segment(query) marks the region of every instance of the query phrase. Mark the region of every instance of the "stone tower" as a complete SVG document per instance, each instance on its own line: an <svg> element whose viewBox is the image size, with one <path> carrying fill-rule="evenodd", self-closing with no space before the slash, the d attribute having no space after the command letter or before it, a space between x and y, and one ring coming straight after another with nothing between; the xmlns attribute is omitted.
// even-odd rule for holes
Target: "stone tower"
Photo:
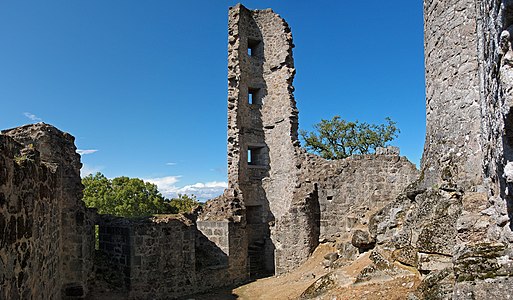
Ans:
<svg viewBox="0 0 513 300"><path fill-rule="evenodd" d="M297 141L298 115L293 94L292 83L295 71L292 55L292 36L288 24L270 9L252 11L239 4L229 10L228 82L228 169L229 187L237 189L242 192L247 214L247 226L250 248L250 263L252 273L274 273L274 249L269 226L288 209L294 189L295 150L294 145Z"/></svg>
<svg viewBox="0 0 513 300"><path fill-rule="evenodd" d="M424 178L427 187L444 182L464 187L476 186L482 183L482 173L483 149L481 145L481 119L480 78L478 72L479 65L477 25L477 7L474 0L462 0L458 1L424 1L425 37L426 120L426 137L422 163Z"/></svg>

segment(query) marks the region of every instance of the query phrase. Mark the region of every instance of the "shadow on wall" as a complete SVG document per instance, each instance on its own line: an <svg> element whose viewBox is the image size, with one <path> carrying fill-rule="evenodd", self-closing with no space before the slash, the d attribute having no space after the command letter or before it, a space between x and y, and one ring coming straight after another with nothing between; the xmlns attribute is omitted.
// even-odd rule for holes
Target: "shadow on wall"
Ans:
<svg viewBox="0 0 513 300"><path fill-rule="evenodd" d="M247 18L243 22L250 25L245 26L247 38L242 33L240 38L242 46L246 45L247 51L240 52L242 73L244 77L240 82L239 97L242 101L239 116L242 129L242 148L241 165L239 177L239 186L244 196L246 211L248 242L248 257L250 274L251 278L259 278L274 274L274 255L275 247L271 239L270 225L274 223L275 218L271 210L268 198L261 182L269 177L270 163L269 147L266 140L266 131L272 130L272 127L264 127L263 112L271 103L267 103L268 87L263 76L264 71L263 67L266 61L264 53L266 45L260 28L249 11L241 14L241 18Z"/></svg>
<svg viewBox="0 0 513 300"><path fill-rule="evenodd" d="M97 271L97 280L102 280L113 286L123 286L123 290L131 297L145 299L158 298L164 295L172 298L199 292L226 285L229 262L226 248L222 249L201 232L193 221L182 216L161 216L141 218L124 218L105 215L99 215L98 219L99 227L99 256L104 258L96 261L103 264L96 266ZM210 228L205 228L201 230L210 230L209 234L228 245L228 232L221 227L215 225Z"/></svg>

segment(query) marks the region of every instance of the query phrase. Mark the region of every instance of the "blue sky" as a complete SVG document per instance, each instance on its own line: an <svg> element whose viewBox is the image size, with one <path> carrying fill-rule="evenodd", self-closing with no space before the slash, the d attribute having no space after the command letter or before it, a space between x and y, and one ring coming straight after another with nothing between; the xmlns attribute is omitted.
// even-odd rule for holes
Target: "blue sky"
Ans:
<svg viewBox="0 0 513 300"><path fill-rule="evenodd" d="M202 200L218 195L226 184L227 10L238 1L205 0L189 1L155 0L151 1L119 0L62 0L28 1L0 1L0 130L42 120L76 136L76 146L82 151L83 173L99 171L110 177L124 176L144 178L156 183L164 194L170 196L178 192L195 194ZM425 130L422 1L403 0L391 1L283 1L244 1L244 6L253 9L271 8L285 18L291 27L295 44L294 55L297 74L294 82L296 99L298 103L300 128L308 130L321 119L339 115L344 119L380 123L389 115L401 130L400 137L391 144L401 147L401 153L418 165L422 152Z"/></svg>

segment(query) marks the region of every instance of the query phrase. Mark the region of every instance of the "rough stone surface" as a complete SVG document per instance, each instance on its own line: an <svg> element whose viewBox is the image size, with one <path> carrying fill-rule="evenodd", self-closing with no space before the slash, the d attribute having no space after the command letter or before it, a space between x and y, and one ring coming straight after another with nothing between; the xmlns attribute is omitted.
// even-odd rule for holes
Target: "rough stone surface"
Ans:
<svg viewBox="0 0 513 300"><path fill-rule="evenodd" d="M352 237L351 241L352 245L358 248L361 252L365 251L374 247L375 241L370 235L368 232L360 230L355 230Z"/></svg>
<svg viewBox="0 0 513 300"><path fill-rule="evenodd" d="M481 109L478 46L478 37L476 33L477 23L476 0L458 0L438 1L426 0L424 5L425 66L426 86L426 138L421 166L423 174L422 183L428 187L441 182L448 182L457 184L465 188L480 185L482 181L482 168L483 154L481 146Z"/></svg>
<svg viewBox="0 0 513 300"><path fill-rule="evenodd" d="M220 208L214 203L209 203L197 220L194 216L162 216L139 218L122 218L105 215L99 216L99 250L107 256L111 273L118 273L123 279L124 285L123 289L128 292L129 299L168 299L210 290L228 285L240 284L248 279L247 256L243 249L247 248L245 231L239 222L234 222L234 211L240 212L240 209L228 210L224 211L224 217L219 209L216 214L208 213L209 209ZM234 199L217 202L218 203L238 203ZM218 200L226 196L221 196Z"/></svg>
<svg viewBox="0 0 513 300"><path fill-rule="evenodd" d="M47 124L40 123L4 131L0 135L0 298L12 299L42 298L47 299L70 298L82 298L87 292L87 281L92 276L92 255L94 248L92 214L85 208L81 199L80 159L73 144L73 137Z"/></svg>
<svg viewBox="0 0 513 300"><path fill-rule="evenodd" d="M426 1L424 5L425 34L427 132L420 177L393 202L377 213L370 222L369 229L387 259L411 265L427 275L418 289L418 297L428 299L505 299L510 296L509 281L511 274L511 174L511 118L510 113L513 84L510 60L512 56L510 27L513 21L512 1L482 0Z"/></svg>

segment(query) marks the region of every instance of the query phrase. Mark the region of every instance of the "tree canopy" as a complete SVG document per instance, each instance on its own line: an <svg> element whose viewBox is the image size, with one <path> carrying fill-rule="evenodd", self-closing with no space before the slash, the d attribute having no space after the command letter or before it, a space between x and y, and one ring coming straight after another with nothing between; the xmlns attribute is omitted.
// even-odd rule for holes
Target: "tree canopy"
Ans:
<svg viewBox="0 0 513 300"><path fill-rule="evenodd" d="M169 202L169 206L170 204L171 208L174 213L183 213L192 211L195 208L200 204L199 202L194 195L178 194L177 198L172 198Z"/></svg>
<svg viewBox="0 0 513 300"><path fill-rule="evenodd" d="M100 214L110 214L125 217L133 217L146 216L154 214L181 213L190 211L199 204L194 195L190 196L184 195L178 195L178 198L170 200L164 198L158 190L156 185L142 180L138 178L118 177L113 179L109 179L99 172L94 175L89 175L83 178L82 182L84 186L83 199L87 206L97 208Z"/></svg>
<svg viewBox="0 0 513 300"><path fill-rule="evenodd" d="M340 159L345 158L354 154L364 154L373 153L377 147L385 147L387 143L397 137L400 130L396 127L396 123L389 118L385 118L386 124L381 124L377 125L359 121L349 122L340 118L340 116L335 116L330 120L321 119L321 122L314 125L315 131L308 132L304 130L299 131L307 150L318 154L322 157L328 159Z"/></svg>

